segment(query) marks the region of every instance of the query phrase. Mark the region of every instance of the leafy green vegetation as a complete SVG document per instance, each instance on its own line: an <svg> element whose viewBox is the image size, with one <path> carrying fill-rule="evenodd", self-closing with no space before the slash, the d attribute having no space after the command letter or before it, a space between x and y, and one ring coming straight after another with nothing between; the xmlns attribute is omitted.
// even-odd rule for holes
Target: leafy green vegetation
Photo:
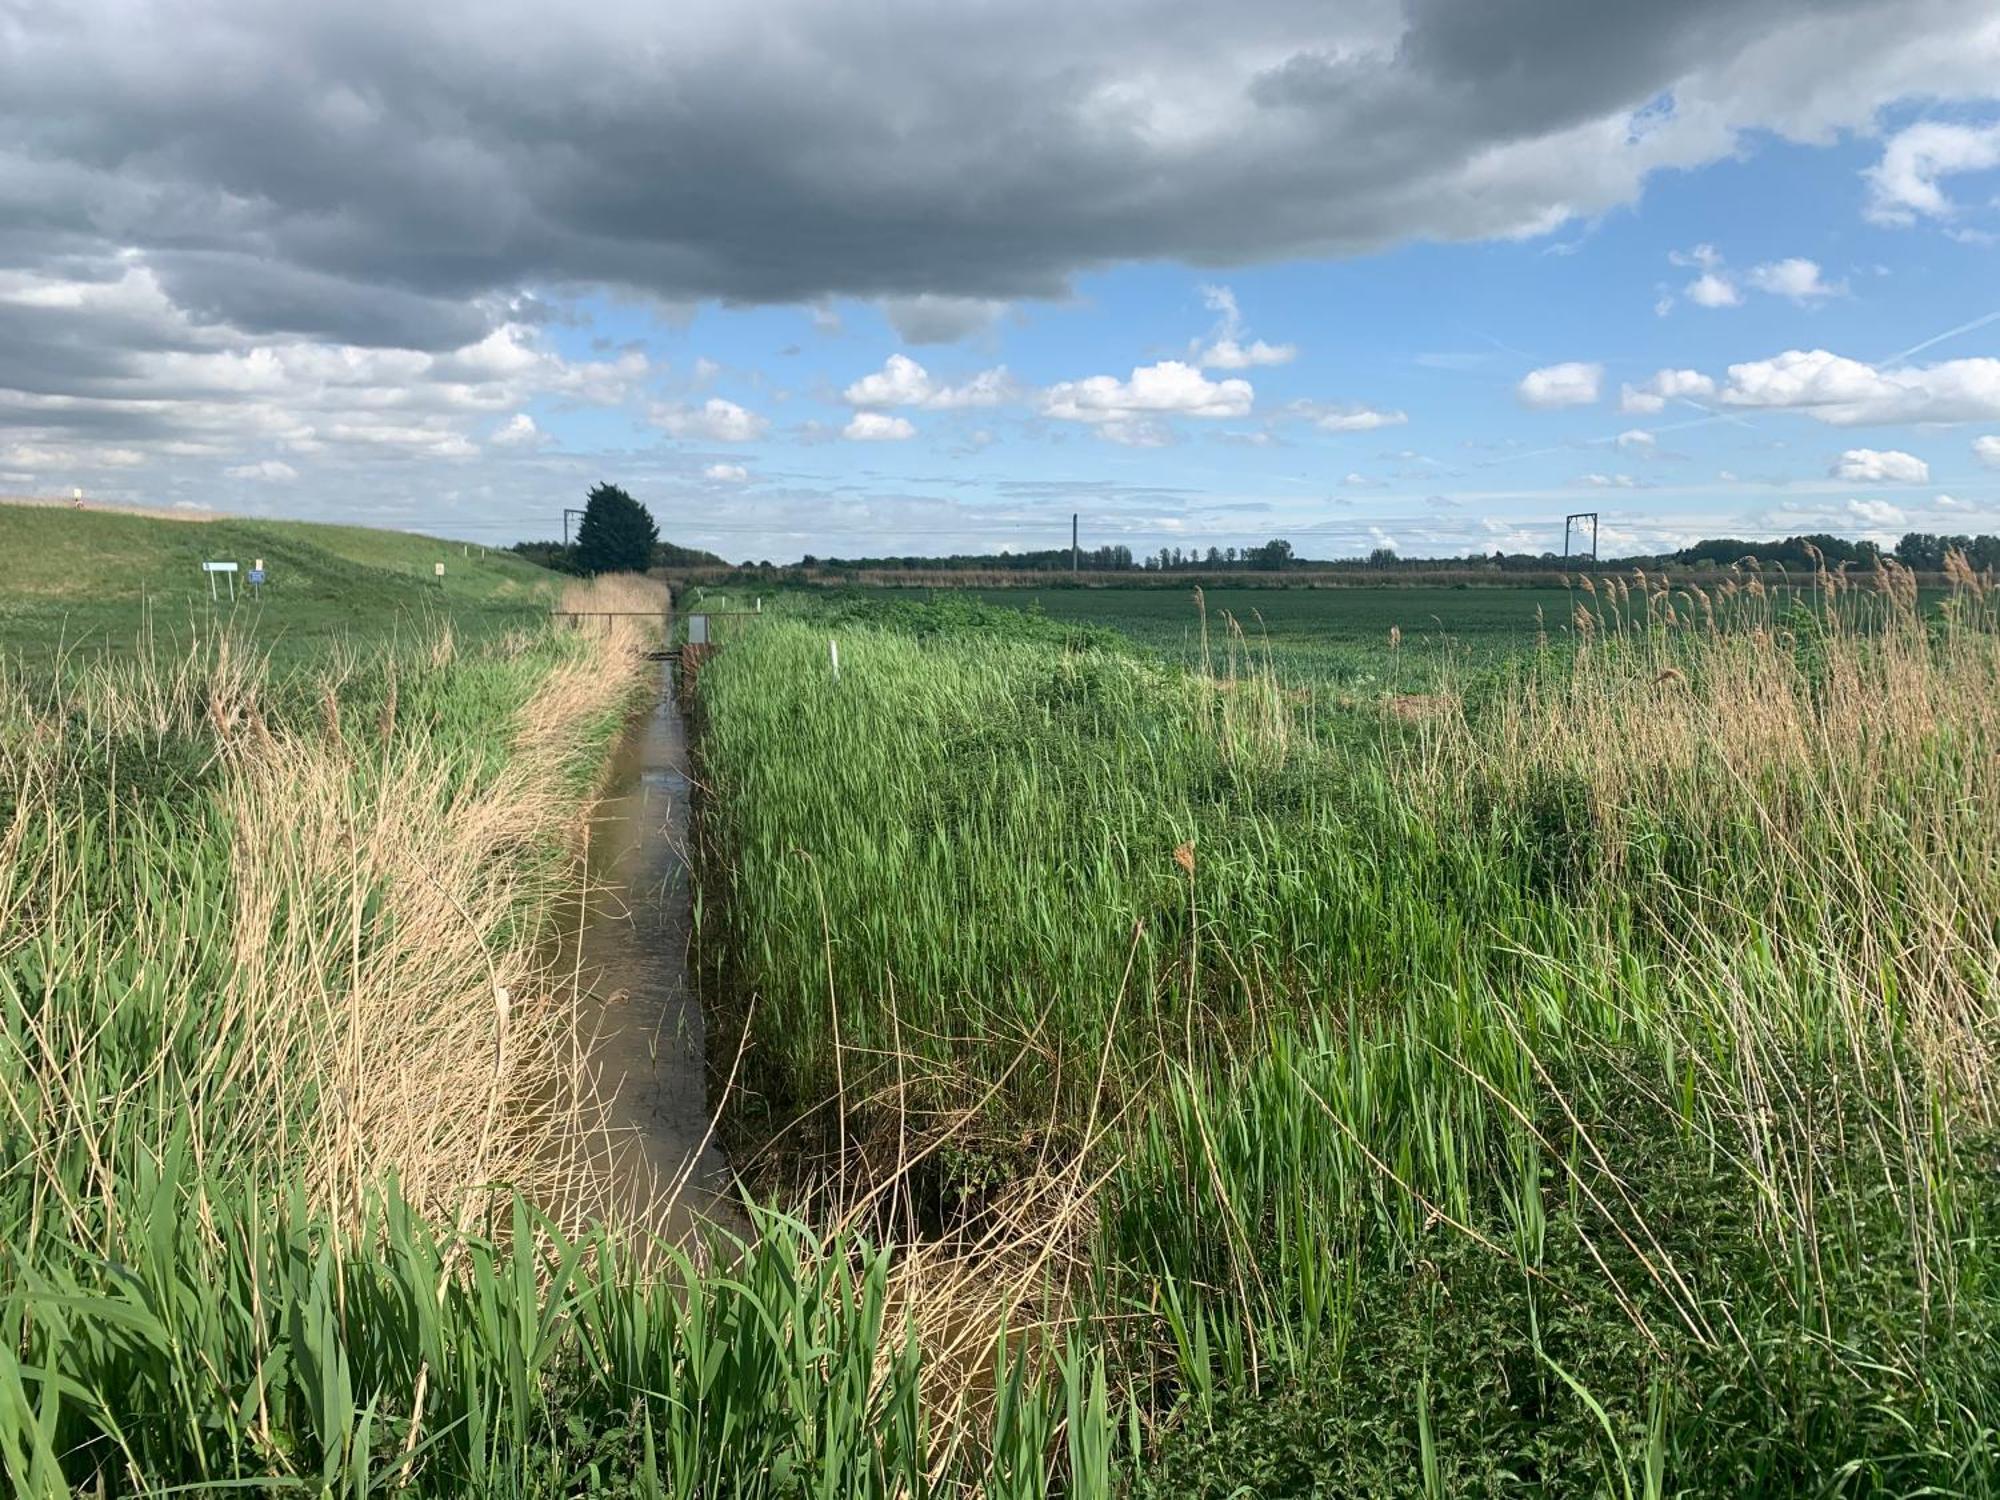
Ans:
<svg viewBox="0 0 2000 1500"><path fill-rule="evenodd" d="M571 889L576 818L640 682L640 632L542 629L485 641L395 629L279 667L233 636L205 634L164 654L67 656L0 685L0 1473L20 1496L188 1492L538 1496L909 1495L948 1481L1011 1496L1043 1495L1071 1416L1079 1434L1109 1431L1102 1358L1080 1345L1052 1351L1075 1380L1052 1385L1016 1346L996 1348L995 1391L974 1448L924 1401L928 1370L882 1249L758 1211L753 1242L672 1249L576 1216L604 1146L573 1108L576 1051L555 927ZM578 607L658 607L657 590L614 579Z"/></svg>
<svg viewBox="0 0 2000 1500"><path fill-rule="evenodd" d="M1718 592L1637 578L1581 589L1555 645L1465 685L1448 671L1401 692L1386 639L1372 684L1315 673L1281 651L1189 622L1194 672L1034 618L907 602L761 626L705 669L702 700L709 878L703 939L715 1007L748 1031L738 1130L793 1143L790 1167L900 1234L975 1256L993 1239L1073 1270L1023 1280L1018 1301L1090 1331L1144 1458L1124 1482L1151 1494L1993 1492L2000 1477L2000 1302L1992 1275L1994 1087L1984 1048L1999 974L2000 639L1979 579L1926 618L1910 577L1891 566L1862 588L1829 576L1795 597L1744 572Z"/></svg>
<svg viewBox="0 0 2000 1500"><path fill-rule="evenodd" d="M235 634L9 663L0 684L0 1469L22 1495L166 1493L210 1486L348 1496L893 1496L1993 1494L2000 1490L1999 1096L1990 1054L2000 983L2000 619L1982 578L1921 612L1913 577L1894 567L1780 592L1746 568L1720 588L1599 578L1541 614L1455 589L1458 650L1333 591L1206 599L1183 620L1098 600L1099 617L904 594L695 599L723 626L699 676L698 972L753 1235L673 1248L581 1215L602 1143L574 1106L577 1062L556 929L573 881L575 822L641 682L637 631L526 628L547 601L510 572L424 630L386 611L309 652ZM394 598L394 551L352 576Z"/></svg>
<svg viewBox="0 0 2000 1500"><path fill-rule="evenodd" d="M576 560L579 571L587 575L642 572L651 564L658 538L656 525L649 511L620 487L601 483L591 488L579 523L576 546Z"/></svg>

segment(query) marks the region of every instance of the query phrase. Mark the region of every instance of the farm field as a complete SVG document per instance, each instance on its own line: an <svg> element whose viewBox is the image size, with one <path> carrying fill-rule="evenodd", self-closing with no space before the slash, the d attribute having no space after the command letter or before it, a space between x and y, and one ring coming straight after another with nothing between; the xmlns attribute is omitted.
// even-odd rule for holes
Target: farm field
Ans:
<svg viewBox="0 0 2000 1500"><path fill-rule="evenodd" d="M1540 628L1560 634L1574 605L1569 591L1531 586L1442 587L1415 584L1341 588L1220 588L1203 590L1211 655L1224 656L1233 620L1247 645L1270 654L1287 668L1334 680L1357 681L1378 679L1389 666L1390 631L1397 630L1411 672L1480 664L1532 645ZM877 586L842 588L837 595L887 604L914 597L971 599L998 609L1030 612L1065 626L1109 628L1172 661L1195 664L1201 656L1202 622L1192 587L1019 587L922 591Z"/></svg>
<svg viewBox="0 0 2000 1500"><path fill-rule="evenodd" d="M1381 650L1395 628L1409 649L1433 649L1446 642L1473 652L1516 649L1532 644L1538 627L1537 610L1549 630L1564 627L1574 600L1569 590L1535 587L1438 587L1414 584L1348 588L1205 590L1205 599L1212 621L1232 616L1249 637L1288 655L1301 656L1342 649ZM1038 611L1051 619L1112 626L1146 645L1191 656L1198 654L1198 632L1188 590L1059 589L1055 590L987 590L978 595L986 602Z"/></svg>

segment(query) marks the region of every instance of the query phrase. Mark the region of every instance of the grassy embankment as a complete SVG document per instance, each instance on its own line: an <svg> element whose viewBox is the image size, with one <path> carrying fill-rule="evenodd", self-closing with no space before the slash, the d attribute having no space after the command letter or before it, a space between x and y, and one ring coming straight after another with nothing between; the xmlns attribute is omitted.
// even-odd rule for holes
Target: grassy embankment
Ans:
<svg viewBox="0 0 2000 1500"><path fill-rule="evenodd" d="M426 637L447 626L462 638L480 639L535 622L553 599L553 575L513 556L405 533L346 526L220 518L205 521L0 503L0 647L43 655L58 647L95 655L107 650L131 654L146 631L178 639L222 628L283 664L310 664L342 638L368 643L399 632ZM230 604L227 583L218 577L221 600L213 603L200 565L205 560L238 561L237 602ZM250 594L246 572L261 557L269 578L260 598ZM448 570L441 586L432 569L440 561Z"/></svg>
<svg viewBox="0 0 2000 1500"><path fill-rule="evenodd" d="M1714 594L1633 580L1594 591L1556 648L1416 699L1313 681L1211 624L1207 672L1185 673L1050 623L902 604L885 630L842 620L840 680L829 676L824 627L772 621L716 659L703 680L710 882L703 920L712 996L751 1032L738 1128L788 1142L766 1171L901 1242L897 1281L931 1348L938 1402L974 1398L1000 1321L1067 1329L1110 1354L1108 1403L1135 1494L1995 1492L2000 1485L2000 1341L1992 1054L2000 976L2000 638L1987 585L1967 578L1942 610L1920 614L1910 578L1893 570L1872 580L1828 580L1780 607L1752 573ZM1084 1427L1082 1489L1114 1461L1105 1431Z"/></svg>

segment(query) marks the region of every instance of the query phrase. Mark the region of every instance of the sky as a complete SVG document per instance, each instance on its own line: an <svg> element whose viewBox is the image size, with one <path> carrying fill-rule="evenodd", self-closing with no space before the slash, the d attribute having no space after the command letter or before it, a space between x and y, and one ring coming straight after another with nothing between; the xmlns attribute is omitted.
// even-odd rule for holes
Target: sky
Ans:
<svg viewBox="0 0 2000 1500"><path fill-rule="evenodd" d="M1706 537L2000 531L2000 9L1989 0L1297 0L935 3L737 0L591 4L0 0L0 492L402 527L494 544L552 536L595 481L618 482L651 507L664 537L736 560L1063 547L1075 512L1085 546L1228 548L1286 536L1302 556L1561 550L1565 514L1598 511L1605 551L1656 551Z"/></svg>

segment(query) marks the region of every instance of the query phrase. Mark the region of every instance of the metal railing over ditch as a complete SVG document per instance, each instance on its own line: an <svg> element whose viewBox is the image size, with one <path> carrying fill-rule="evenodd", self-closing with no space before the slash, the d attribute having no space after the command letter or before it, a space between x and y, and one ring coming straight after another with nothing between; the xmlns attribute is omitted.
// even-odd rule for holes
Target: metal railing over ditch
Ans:
<svg viewBox="0 0 2000 1500"><path fill-rule="evenodd" d="M657 622L661 629L664 649L647 653L650 659L678 661L682 645L709 647L722 644L710 630L711 621L764 618L761 610L693 610L677 612L670 607L665 610L593 610L551 609L550 619L567 621L571 628L585 628L587 622L602 622L602 628L609 632L613 621L621 619L642 619ZM677 640L676 613L683 629Z"/></svg>

